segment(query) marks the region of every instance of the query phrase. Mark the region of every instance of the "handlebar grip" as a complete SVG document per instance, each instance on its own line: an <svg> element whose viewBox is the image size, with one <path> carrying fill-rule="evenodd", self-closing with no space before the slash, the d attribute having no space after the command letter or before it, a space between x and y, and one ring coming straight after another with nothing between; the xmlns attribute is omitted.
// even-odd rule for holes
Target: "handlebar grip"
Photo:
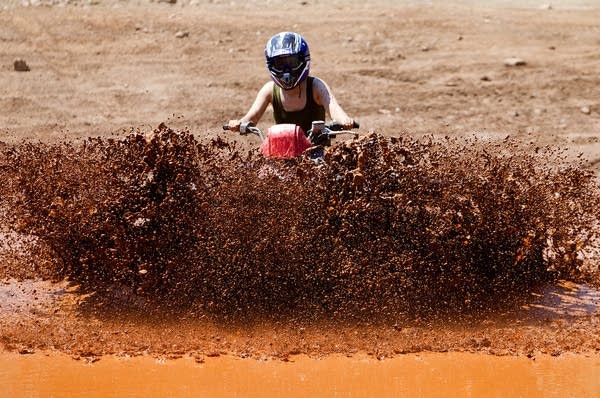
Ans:
<svg viewBox="0 0 600 398"><path fill-rule="evenodd" d="M325 125L331 131L338 131L342 130L342 125L335 121L333 121Z"/></svg>
<svg viewBox="0 0 600 398"><path fill-rule="evenodd" d="M327 124L327 128L332 131L340 131L344 129L342 125L339 123L335 121L330 122L332 123ZM360 126L360 125L357 121L353 121L352 129L361 127Z"/></svg>

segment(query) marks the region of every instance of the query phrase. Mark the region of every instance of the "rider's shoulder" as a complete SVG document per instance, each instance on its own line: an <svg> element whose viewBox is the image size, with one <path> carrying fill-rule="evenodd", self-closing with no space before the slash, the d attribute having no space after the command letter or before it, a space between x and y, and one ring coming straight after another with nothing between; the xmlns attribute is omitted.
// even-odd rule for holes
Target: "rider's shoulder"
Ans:
<svg viewBox="0 0 600 398"><path fill-rule="evenodd" d="M328 91L328 86L325 82L325 81L315 76L311 76L312 78L312 88L317 90L318 91L324 90Z"/></svg>
<svg viewBox="0 0 600 398"><path fill-rule="evenodd" d="M325 82L320 78L316 76L310 75L310 78L311 76L313 87L314 85L325 84Z"/></svg>
<svg viewBox="0 0 600 398"><path fill-rule="evenodd" d="M274 82L272 81L268 81L262 86L261 90L272 90L274 86Z"/></svg>
<svg viewBox="0 0 600 398"><path fill-rule="evenodd" d="M274 82L272 81L268 81L270 82L266 82L261 88L259 92L261 96L266 97L269 99L271 98L274 86Z"/></svg>

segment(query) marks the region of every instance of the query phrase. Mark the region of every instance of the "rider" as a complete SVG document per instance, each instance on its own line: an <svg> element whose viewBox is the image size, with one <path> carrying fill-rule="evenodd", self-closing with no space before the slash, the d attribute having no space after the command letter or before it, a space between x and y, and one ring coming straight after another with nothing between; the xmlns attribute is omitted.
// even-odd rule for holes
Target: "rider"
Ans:
<svg viewBox="0 0 600 398"><path fill-rule="evenodd" d="M311 127L312 121L319 120L325 120L325 113L329 113L330 117L345 128L351 128L354 120L346 114L336 100L327 84L317 77L309 76L310 56L308 45L304 38L295 32L282 32L271 37L267 43L265 50L266 63L272 79L260 89L254 102L246 115L239 120L229 120L229 129L238 132L241 122L252 122L255 126L264 113L268 105L272 104L275 123L291 123L301 126L306 134Z"/></svg>

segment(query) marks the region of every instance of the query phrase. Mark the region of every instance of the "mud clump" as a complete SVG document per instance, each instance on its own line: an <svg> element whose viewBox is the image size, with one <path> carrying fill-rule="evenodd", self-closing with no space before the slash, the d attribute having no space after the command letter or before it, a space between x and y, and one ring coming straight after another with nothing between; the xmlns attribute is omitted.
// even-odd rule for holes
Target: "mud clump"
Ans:
<svg viewBox="0 0 600 398"><path fill-rule="evenodd" d="M3 229L38 239L52 254L48 273L74 281L106 303L116 289L142 299L148 310L193 311L228 319L289 318L307 320L329 317L347 320L383 320L392 322L400 316L477 311L532 290L551 279L598 280L598 270L585 262L586 251L595 244L600 197L591 172L565 161L560 152L530 148L513 142L489 143L443 139L388 138L375 134L327 148L324 164L309 160L273 161L239 150L234 144L219 139L200 143L191 133L174 131L162 124L150 135L135 133L120 139L98 138L54 144L29 143L1 147Z"/></svg>

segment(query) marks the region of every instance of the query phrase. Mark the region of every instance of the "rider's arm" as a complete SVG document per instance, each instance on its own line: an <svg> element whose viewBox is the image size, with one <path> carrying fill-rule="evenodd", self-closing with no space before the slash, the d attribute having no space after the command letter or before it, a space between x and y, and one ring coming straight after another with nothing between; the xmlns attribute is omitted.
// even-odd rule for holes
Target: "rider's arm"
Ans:
<svg viewBox="0 0 600 398"><path fill-rule="evenodd" d="M272 100L273 82L268 82L260 89L258 93L254 102L246 114L241 119L237 120L229 120L229 126L230 130L238 131L241 123L249 121L256 125L264 113L269 104Z"/></svg>
<svg viewBox="0 0 600 398"><path fill-rule="evenodd" d="M332 93L328 85L323 81L318 78L314 78L313 83L313 88L314 98L317 104L324 106L326 110L329 114L332 120L334 120L346 128L351 128L353 124L353 119L349 117L341 107Z"/></svg>

